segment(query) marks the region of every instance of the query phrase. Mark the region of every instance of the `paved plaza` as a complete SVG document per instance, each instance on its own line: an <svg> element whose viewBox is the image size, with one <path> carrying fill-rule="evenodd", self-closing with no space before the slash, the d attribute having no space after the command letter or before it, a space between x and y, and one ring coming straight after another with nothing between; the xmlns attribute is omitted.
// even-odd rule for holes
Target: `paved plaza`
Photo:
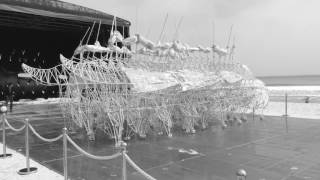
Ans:
<svg viewBox="0 0 320 180"><path fill-rule="evenodd" d="M217 126L213 126L205 130L192 135L181 132L174 132L172 139L165 136L151 136L144 140L136 139L128 141L128 155L143 169L148 173L159 180L236 180L236 172L240 167L248 172L247 180L320 180L320 120L289 118L289 130L287 134L284 119L280 117L266 117L262 121L257 118L253 120L250 114L249 122L240 126L234 126L223 130ZM65 122L57 104L43 104L41 105L15 105L14 112L8 113L7 120L15 127L21 127L23 119L29 118L32 125L43 137L52 138L61 134ZM80 180L121 179L121 158L108 161L100 161L89 159L81 154L69 144L68 149L68 172L72 180ZM30 154L32 159L58 173L63 174L62 153L62 141L47 143L42 141L32 134L30 138ZM102 134L98 134L95 142L89 142L85 133L78 132L70 134L71 138L86 151L95 155L111 155L117 151L112 142ZM24 143L25 139L23 132L18 133L8 130L7 135L8 147L21 153L25 152ZM128 180L145 179L128 166Z"/></svg>

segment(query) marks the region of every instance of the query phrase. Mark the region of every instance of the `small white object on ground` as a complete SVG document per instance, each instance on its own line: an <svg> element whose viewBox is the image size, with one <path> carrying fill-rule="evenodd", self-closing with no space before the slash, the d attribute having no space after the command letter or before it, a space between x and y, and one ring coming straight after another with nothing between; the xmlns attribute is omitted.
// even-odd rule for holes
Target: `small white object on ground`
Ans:
<svg viewBox="0 0 320 180"><path fill-rule="evenodd" d="M298 170L299 168L294 166L289 169L291 170Z"/></svg>

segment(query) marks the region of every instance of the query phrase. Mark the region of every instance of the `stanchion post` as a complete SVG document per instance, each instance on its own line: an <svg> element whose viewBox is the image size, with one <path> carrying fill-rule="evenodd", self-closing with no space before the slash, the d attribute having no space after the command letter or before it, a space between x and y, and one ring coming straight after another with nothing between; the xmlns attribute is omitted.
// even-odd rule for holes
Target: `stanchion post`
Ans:
<svg viewBox="0 0 320 180"><path fill-rule="evenodd" d="M35 167L30 167L30 163L29 146L29 119L25 119L25 140L26 156L26 168L20 169L18 172L18 174L22 175L26 175L37 172L37 168Z"/></svg>
<svg viewBox="0 0 320 180"><path fill-rule="evenodd" d="M288 116L287 107L288 95L289 94L285 93L285 116L286 130L287 134L288 132Z"/></svg>
<svg viewBox="0 0 320 180"><path fill-rule="evenodd" d="M244 169L240 169L236 172L237 180L246 180L247 173L246 172Z"/></svg>
<svg viewBox="0 0 320 180"><path fill-rule="evenodd" d="M64 180L68 180L68 175L67 160L67 129L65 126L63 129L63 160L64 176Z"/></svg>
<svg viewBox="0 0 320 180"><path fill-rule="evenodd" d="M126 160L125 156L126 150L126 148L127 144L123 141L121 141L120 144L122 156L122 180L127 180Z"/></svg>
<svg viewBox="0 0 320 180"><path fill-rule="evenodd" d="M25 136L26 140L25 138L26 144L26 166L28 171L30 171L30 167L29 152L29 125L28 127L29 123L27 118L25 121L26 126L25 133L26 133Z"/></svg>
<svg viewBox="0 0 320 180"><path fill-rule="evenodd" d="M4 105L3 104L0 108L0 114L2 117L2 138L3 142L2 140L3 144L3 154L0 155L0 158L3 158L12 157L12 154L10 154L6 153L6 127L5 120L7 111L7 107Z"/></svg>

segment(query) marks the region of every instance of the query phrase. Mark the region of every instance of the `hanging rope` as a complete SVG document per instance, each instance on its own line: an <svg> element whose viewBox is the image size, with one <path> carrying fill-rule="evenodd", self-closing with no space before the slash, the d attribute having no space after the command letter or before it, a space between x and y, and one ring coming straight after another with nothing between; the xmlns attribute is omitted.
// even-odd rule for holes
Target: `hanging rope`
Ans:
<svg viewBox="0 0 320 180"><path fill-rule="evenodd" d="M120 152L119 152L109 156L96 156L88 153L81 148L67 135L67 139L70 143L71 144L82 154L88 157L89 158L97 160L109 160L114 159L122 155L121 154Z"/></svg>
<svg viewBox="0 0 320 180"><path fill-rule="evenodd" d="M30 123L29 126L29 127L31 131L32 131L35 136L36 134L36 138L37 137L43 141L48 142L54 142L60 140L63 136L62 134L54 138L49 138L51 139L47 138L46 138L42 136L37 132L36 131Z"/></svg>
<svg viewBox="0 0 320 180"><path fill-rule="evenodd" d="M12 130L16 132L21 132L19 131L25 130L23 129L27 126L24 125L20 128L15 128L8 122L6 118L4 118L4 120L8 127Z"/></svg>

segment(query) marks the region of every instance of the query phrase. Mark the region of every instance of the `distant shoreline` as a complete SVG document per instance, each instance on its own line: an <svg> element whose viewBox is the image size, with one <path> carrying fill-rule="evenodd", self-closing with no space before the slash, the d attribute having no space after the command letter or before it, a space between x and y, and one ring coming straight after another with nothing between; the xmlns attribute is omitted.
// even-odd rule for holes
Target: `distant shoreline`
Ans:
<svg viewBox="0 0 320 180"><path fill-rule="evenodd" d="M320 82L319 84L266 84L266 86L271 87L275 87L284 86L288 87L297 86L309 87L310 86L320 86Z"/></svg>
<svg viewBox="0 0 320 180"><path fill-rule="evenodd" d="M303 75L299 76L264 76L256 77L261 80L268 86L320 86L320 75Z"/></svg>
<svg viewBox="0 0 320 180"><path fill-rule="evenodd" d="M305 78L312 77L320 77L320 75L278 75L274 76L257 76L257 78L272 78L287 77L307 77Z"/></svg>

